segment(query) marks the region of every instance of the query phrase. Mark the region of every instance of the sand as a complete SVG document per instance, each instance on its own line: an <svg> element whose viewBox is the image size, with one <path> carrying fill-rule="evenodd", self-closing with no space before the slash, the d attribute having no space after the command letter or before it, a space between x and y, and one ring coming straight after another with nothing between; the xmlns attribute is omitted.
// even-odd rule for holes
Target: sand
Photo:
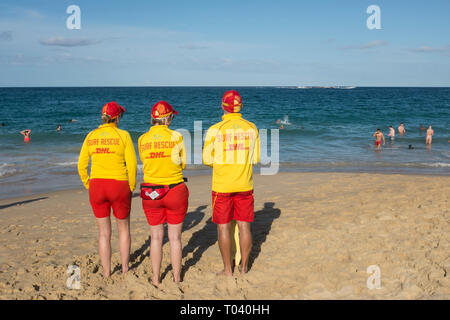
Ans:
<svg viewBox="0 0 450 320"><path fill-rule="evenodd" d="M130 271L122 276L120 269L116 227L113 228L113 273L110 279L103 279L97 248L97 229L85 189L69 190L0 201L0 299L450 299L450 177L343 173L280 173L275 176L255 176L255 221L252 225L253 243L250 272L243 277L236 272L232 277L215 276L222 267L218 246L216 226L211 222L210 187L210 176L192 176L187 184L190 190L189 210L182 233L183 251L183 282L178 285L173 283L169 265L169 243L165 240L161 288L157 289L149 283L152 274L149 255L149 229L138 197L133 198L131 217L132 241ZM81 289L68 289L66 285L68 265L77 265L81 272ZM372 265L379 266L382 287L369 289L367 268Z"/></svg>

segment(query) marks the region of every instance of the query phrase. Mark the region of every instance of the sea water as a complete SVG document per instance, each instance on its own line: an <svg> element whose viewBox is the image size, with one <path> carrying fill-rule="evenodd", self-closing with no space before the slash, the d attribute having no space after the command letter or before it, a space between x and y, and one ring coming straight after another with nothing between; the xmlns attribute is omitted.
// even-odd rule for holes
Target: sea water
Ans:
<svg viewBox="0 0 450 320"><path fill-rule="evenodd" d="M77 171L77 162L82 143L87 133L100 125L100 110L105 103L113 100L127 108L119 127L129 131L135 143L140 135L150 128L150 111L153 104L160 100L166 100L179 112L170 128L189 130L194 138L194 122L201 121L203 132L211 125L221 120L221 98L224 92L230 89L237 89L243 97L243 116L256 124L259 129L268 129L270 142L270 129L280 129L280 121L285 123L279 133L279 151L280 171L362 172L450 175L450 88L357 88L351 89L276 87L243 87L239 88L215 87L82 87L76 88L0 88L0 101L2 109L0 132L0 199L82 186ZM379 127L386 136L386 144L380 152L375 151L373 134ZM397 134L393 142L387 137L389 124L396 129L403 122L408 133L402 137ZM192 154L186 175L209 171L203 165L194 163L194 157L200 158ZM418 130L421 124L426 128L431 124L435 132L432 147L425 146L425 131ZM31 143L26 144L19 132L25 129L32 129ZM142 165L138 169L138 178L142 176ZM58 124L63 128L60 132L55 131Z"/></svg>

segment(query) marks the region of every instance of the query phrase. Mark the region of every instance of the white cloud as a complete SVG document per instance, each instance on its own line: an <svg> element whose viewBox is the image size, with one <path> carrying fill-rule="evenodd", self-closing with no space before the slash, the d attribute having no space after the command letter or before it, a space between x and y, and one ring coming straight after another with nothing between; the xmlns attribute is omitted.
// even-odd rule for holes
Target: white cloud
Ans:
<svg viewBox="0 0 450 320"><path fill-rule="evenodd" d="M32 56L21 53L9 56L0 56L0 64L12 65L31 66L44 66L56 64L64 64L83 63L81 64L90 63L104 63L112 61L102 58L98 58L90 55L86 56L78 55L74 55L68 52L63 52L56 55L48 56Z"/></svg>
<svg viewBox="0 0 450 320"><path fill-rule="evenodd" d="M99 40L93 40L85 38L74 38L56 37L52 37L47 39L38 41L40 44L48 46L53 46L72 47L83 46L94 45L102 42Z"/></svg>
<svg viewBox="0 0 450 320"><path fill-rule="evenodd" d="M183 44L185 45L180 45L179 48L189 50L198 50L210 48L211 47L206 45L192 44Z"/></svg>
<svg viewBox="0 0 450 320"><path fill-rule="evenodd" d="M23 9L24 14L29 17L32 18L36 18L40 19L45 17L42 13L36 10L32 9Z"/></svg>
<svg viewBox="0 0 450 320"><path fill-rule="evenodd" d="M364 50L368 50L384 46L388 45L389 44L385 41L381 40L375 40L366 44L350 46L343 47L340 49L345 49Z"/></svg>
<svg viewBox="0 0 450 320"><path fill-rule="evenodd" d="M409 50L413 52L426 53L441 53L450 54L450 46L437 47L425 46L421 46L421 47L411 49Z"/></svg>

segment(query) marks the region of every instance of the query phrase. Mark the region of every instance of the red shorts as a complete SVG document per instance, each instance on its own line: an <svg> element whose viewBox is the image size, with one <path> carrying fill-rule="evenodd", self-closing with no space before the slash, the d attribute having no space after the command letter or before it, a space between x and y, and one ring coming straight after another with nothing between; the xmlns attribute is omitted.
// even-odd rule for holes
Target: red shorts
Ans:
<svg viewBox="0 0 450 320"><path fill-rule="evenodd" d="M154 226L162 224L166 222L170 224L178 224L183 222L188 208L188 203L189 191L187 187L183 182L168 191L162 199L158 200L142 200L143 208L149 225Z"/></svg>
<svg viewBox="0 0 450 320"><path fill-rule="evenodd" d="M375 141L375 146L377 146L381 145L381 140L379 141Z"/></svg>
<svg viewBox="0 0 450 320"><path fill-rule="evenodd" d="M224 193L212 192L212 196L213 216L212 221L217 224L225 224L231 222L233 219L238 221L253 222L254 220L254 203L253 190L244 192Z"/></svg>
<svg viewBox="0 0 450 320"><path fill-rule="evenodd" d="M94 214L98 218L102 218L109 217L111 212L111 207L112 207L114 216L118 219L125 219L129 217L131 206L131 193L128 181L120 181L112 179L91 179L89 185L89 198Z"/></svg>

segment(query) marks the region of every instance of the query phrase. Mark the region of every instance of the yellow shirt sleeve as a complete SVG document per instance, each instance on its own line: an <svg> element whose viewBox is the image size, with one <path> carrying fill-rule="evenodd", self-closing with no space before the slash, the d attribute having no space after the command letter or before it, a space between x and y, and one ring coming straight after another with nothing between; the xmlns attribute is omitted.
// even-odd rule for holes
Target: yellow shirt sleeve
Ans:
<svg viewBox="0 0 450 320"><path fill-rule="evenodd" d="M130 189L133 192L135 188L136 184L136 183L137 161L134 146L130 135L127 132L126 137L126 143L125 147L124 154L128 176L129 183Z"/></svg>
<svg viewBox="0 0 450 320"><path fill-rule="evenodd" d="M210 128L207 132L206 136L202 155L203 161L204 164L212 167L214 162L214 144L216 129L214 128Z"/></svg>
<svg viewBox="0 0 450 320"><path fill-rule="evenodd" d="M89 149L87 145L87 141L89 134L84 141L84 142L81 149L78 161L78 172L82 182L86 189L89 189L89 179L90 181L89 175L87 169L89 164L90 158Z"/></svg>
<svg viewBox="0 0 450 320"><path fill-rule="evenodd" d="M253 155L253 164L256 164L260 162L260 139L258 130L255 127L256 135L256 140L254 148L255 148Z"/></svg>
<svg viewBox="0 0 450 320"><path fill-rule="evenodd" d="M178 142L178 146L180 150L180 153L179 153L181 161L181 169L184 170L186 166L187 158L183 136L180 133L180 137Z"/></svg>

